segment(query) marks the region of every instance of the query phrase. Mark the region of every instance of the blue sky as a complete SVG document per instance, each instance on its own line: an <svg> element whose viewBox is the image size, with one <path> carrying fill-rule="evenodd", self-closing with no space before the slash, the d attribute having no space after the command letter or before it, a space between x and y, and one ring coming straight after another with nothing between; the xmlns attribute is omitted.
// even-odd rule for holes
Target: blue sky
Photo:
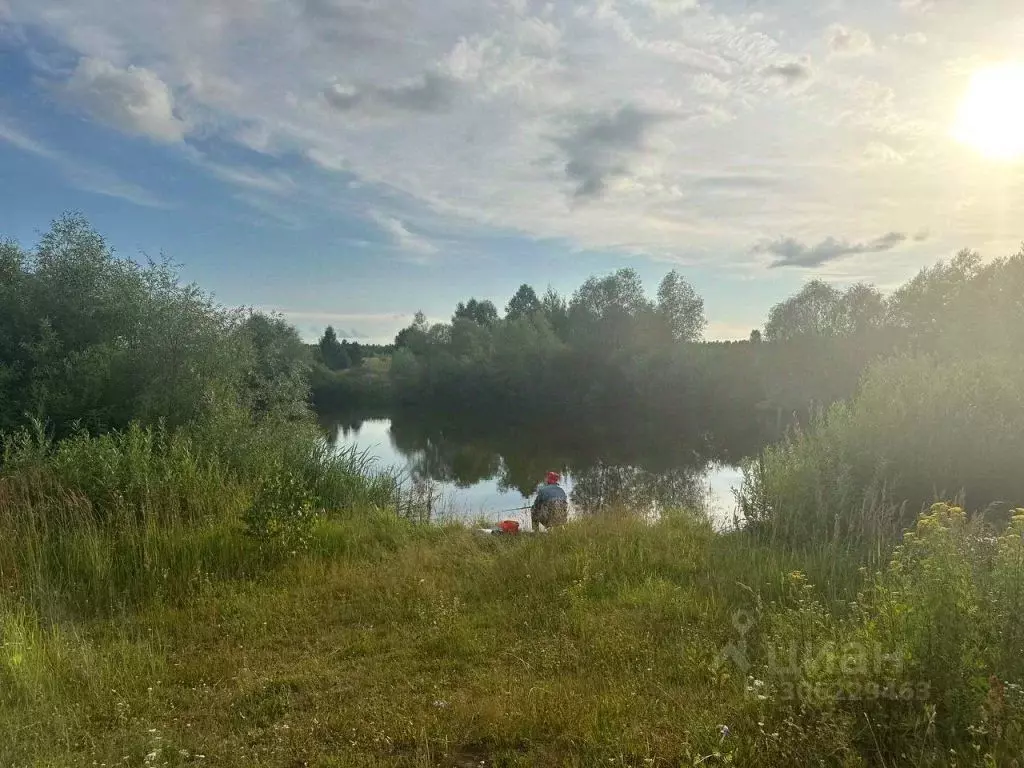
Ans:
<svg viewBox="0 0 1024 768"><path fill-rule="evenodd" d="M973 75L1024 51L1024 10L1016 0L839 0L811 3L795 0L435 0L135 0L0 0L0 232L28 244L63 210L83 211L122 254L164 252L223 302L282 311L311 338L330 322L346 335L386 341L420 309L439 321L470 295L503 304L522 281L568 293L589 275L635 266L652 292L663 273L677 267L706 299L711 338L740 338L761 324L770 306L815 276L842 285L865 280L888 288L964 246L994 257L1015 252L1022 238L1024 175L1015 157L985 158L983 141L957 141L952 128Z"/></svg>

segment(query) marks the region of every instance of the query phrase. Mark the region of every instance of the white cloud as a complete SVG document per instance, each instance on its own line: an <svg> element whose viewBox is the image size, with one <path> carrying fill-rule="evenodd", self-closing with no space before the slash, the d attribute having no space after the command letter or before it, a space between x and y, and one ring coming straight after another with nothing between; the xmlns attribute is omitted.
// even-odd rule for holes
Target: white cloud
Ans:
<svg viewBox="0 0 1024 768"><path fill-rule="evenodd" d="M929 13L935 9L935 0L900 0L900 9L906 12Z"/></svg>
<svg viewBox="0 0 1024 768"><path fill-rule="evenodd" d="M411 232L403 222L396 218L374 210L371 214L372 220L387 234L392 244L402 251L408 260L417 263L428 263L431 257L439 253L439 249L427 239Z"/></svg>
<svg viewBox="0 0 1024 768"><path fill-rule="evenodd" d="M67 99L95 119L126 133L144 136L160 142L173 143L183 140L186 129L184 122L175 116L173 97L169 88L154 72L142 67L131 66L121 69L106 61L83 56L74 72L61 89Z"/></svg>
<svg viewBox="0 0 1024 768"><path fill-rule="evenodd" d="M984 205L999 200L994 182L975 180L969 191L943 181L963 177L965 155L947 139L952 89L948 60L964 60L1012 44L1012 29L999 23L1016 0L993 0L977 11L963 7L955 21L943 24L942 14L903 16L897 1L859 5L855 24L828 32L841 61L823 52L826 21L797 0L774 0L755 15L742 0L582 0L578 2L438 0L427 9L420 0L75 0L7 0L14 23L53 50L55 69L82 58L67 87L87 113L124 131L203 147L207 171L256 200L301 195L304 205L338 206L337 189L354 177L366 197L356 208L379 210L378 225L407 257L436 256L437 245L421 233L497 230L555 239L582 249L624 249L665 259L750 268L749 244L775 232L846 232L853 211L867 233L900 230L903 220L929 225L968 193ZM894 34L916 28L944 44L919 47L891 44ZM955 219L960 232L983 232L982 222L966 213ZM886 44L875 57L848 55L867 50L867 33ZM864 252L862 260L888 270L889 259ZM244 156L251 151L271 154L265 164ZM635 115L678 116L649 121Z"/></svg>
<svg viewBox="0 0 1024 768"><path fill-rule="evenodd" d="M838 56L857 56L866 55L874 52L874 46L870 35L863 30L851 28L841 24L833 24L826 32L826 43L831 54Z"/></svg>
<svg viewBox="0 0 1024 768"><path fill-rule="evenodd" d="M0 141L4 141L22 151L42 157L49 160L57 160L61 155L43 144L4 122L0 122Z"/></svg>

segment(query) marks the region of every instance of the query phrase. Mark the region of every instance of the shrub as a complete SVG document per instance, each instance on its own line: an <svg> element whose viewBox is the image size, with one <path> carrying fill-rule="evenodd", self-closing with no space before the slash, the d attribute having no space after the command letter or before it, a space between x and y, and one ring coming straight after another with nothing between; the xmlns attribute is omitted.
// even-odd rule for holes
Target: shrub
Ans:
<svg viewBox="0 0 1024 768"><path fill-rule="evenodd" d="M964 750L964 759L986 758L988 764L1006 764L1024 750L1024 666L1021 662L1021 604L1024 513L1015 516L1005 534L997 538L986 523L968 520L964 509L941 502L920 516L884 569L875 574L846 614L826 611L801 573L792 574L791 596L766 608L754 674L760 696L770 702L776 717L786 714L800 722L845 724L864 753L881 753L882 761L907 761L907 745L913 743L919 765L947 760L950 750Z"/></svg>
<svg viewBox="0 0 1024 768"><path fill-rule="evenodd" d="M1024 370L1018 359L987 356L948 363L925 357L895 359L872 366L852 402L837 404L814 420L808 429L793 429L784 441L765 450L759 460L746 468L742 505L747 519L766 525L777 536L793 543L825 541L842 548L861 549L870 544L893 541L921 510L938 499L962 496L976 510L1024 496L1024 476L1018 470L1019 457L1024 451L1024 393L1019 386Z"/></svg>

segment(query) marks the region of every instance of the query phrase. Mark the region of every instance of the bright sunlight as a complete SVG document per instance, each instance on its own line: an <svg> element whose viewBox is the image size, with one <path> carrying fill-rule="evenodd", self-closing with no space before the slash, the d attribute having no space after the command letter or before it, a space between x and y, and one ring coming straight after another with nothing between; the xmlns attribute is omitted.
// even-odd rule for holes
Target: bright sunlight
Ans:
<svg viewBox="0 0 1024 768"><path fill-rule="evenodd" d="M957 139L988 158L999 160L1016 160L1024 157L1024 63L1008 63L981 70L974 75L961 105L954 133Z"/></svg>

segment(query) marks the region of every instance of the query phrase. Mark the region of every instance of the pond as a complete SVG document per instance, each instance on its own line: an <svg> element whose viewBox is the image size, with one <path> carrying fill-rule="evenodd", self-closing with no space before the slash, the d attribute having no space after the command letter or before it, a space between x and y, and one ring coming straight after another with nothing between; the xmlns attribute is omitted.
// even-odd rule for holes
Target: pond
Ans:
<svg viewBox="0 0 1024 768"><path fill-rule="evenodd" d="M731 527L738 511L734 491L741 484L740 456L719 450L701 450L701 440L661 440L656 444L584 431L552 430L543 425L496 426L431 419L407 413L367 416L355 415L320 417L327 438L339 448L355 448L368 453L380 468L393 468L412 480L429 483L435 516L493 523L511 518L528 525L529 513L521 508L529 505L536 488L549 470L560 471L575 514L621 505L636 509L685 507L706 509L717 528Z"/></svg>

